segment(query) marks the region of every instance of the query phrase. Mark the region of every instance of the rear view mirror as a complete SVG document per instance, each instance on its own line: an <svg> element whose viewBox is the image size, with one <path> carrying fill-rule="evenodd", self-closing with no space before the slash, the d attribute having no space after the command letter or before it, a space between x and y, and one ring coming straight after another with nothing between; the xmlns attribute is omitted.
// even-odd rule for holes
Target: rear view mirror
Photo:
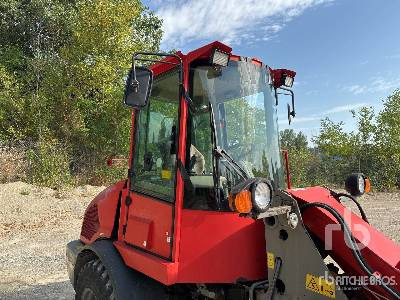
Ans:
<svg viewBox="0 0 400 300"><path fill-rule="evenodd" d="M146 106L150 95L152 86L153 78L153 74L151 70L147 68L143 67L135 67L131 69L131 70L127 79L126 84L125 90L124 99L125 104L136 109L140 109Z"/></svg>

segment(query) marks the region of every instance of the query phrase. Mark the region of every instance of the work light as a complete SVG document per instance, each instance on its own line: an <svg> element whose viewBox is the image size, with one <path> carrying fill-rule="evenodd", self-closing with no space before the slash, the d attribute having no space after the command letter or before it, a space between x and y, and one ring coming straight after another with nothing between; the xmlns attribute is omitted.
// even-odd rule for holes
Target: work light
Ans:
<svg viewBox="0 0 400 300"><path fill-rule="evenodd" d="M289 88L293 86L294 78L288 75L285 75L284 84L286 87L290 87Z"/></svg>
<svg viewBox="0 0 400 300"><path fill-rule="evenodd" d="M273 190L270 182L264 179L260 178L250 178L240 183L232 189L232 193L228 196L229 206L232 210L238 212L242 214L251 214L256 215L264 212L269 209L272 198Z"/></svg>
<svg viewBox="0 0 400 300"><path fill-rule="evenodd" d="M347 192L354 196L359 196L370 191L370 181L368 177L361 173L356 173L349 175L346 179L345 184L345 188Z"/></svg>
<svg viewBox="0 0 400 300"><path fill-rule="evenodd" d="M221 51L217 49L215 49L212 55L210 60L211 64L219 66L225 67L228 65L229 59L229 54Z"/></svg>
<svg viewBox="0 0 400 300"><path fill-rule="evenodd" d="M256 212L260 213L265 212L268 208L270 204L272 197L272 189L270 185L266 182L262 181L258 182L253 183L252 191L252 196L253 208Z"/></svg>

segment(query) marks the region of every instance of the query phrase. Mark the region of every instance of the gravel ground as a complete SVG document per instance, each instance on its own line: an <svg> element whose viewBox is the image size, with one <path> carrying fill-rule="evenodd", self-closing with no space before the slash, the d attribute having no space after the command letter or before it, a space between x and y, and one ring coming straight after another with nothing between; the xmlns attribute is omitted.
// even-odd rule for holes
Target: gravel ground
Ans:
<svg viewBox="0 0 400 300"><path fill-rule="evenodd" d="M104 187L83 186L68 192L60 192L45 188L40 188L20 182L1 184L0 186L0 299L73 299L73 290L68 280L65 263L65 246L68 241L79 238L81 222L85 208L92 198L100 192Z"/></svg>
<svg viewBox="0 0 400 300"><path fill-rule="evenodd" d="M73 290L68 280L65 264L65 246L68 241L78 238L82 218L85 208L92 198L105 187L82 186L67 192L60 192L45 188L40 188L21 182L0 184L0 299L73 299ZM400 217L400 193L375 193L363 197L361 202L370 220L371 224L396 241L400 242Z"/></svg>

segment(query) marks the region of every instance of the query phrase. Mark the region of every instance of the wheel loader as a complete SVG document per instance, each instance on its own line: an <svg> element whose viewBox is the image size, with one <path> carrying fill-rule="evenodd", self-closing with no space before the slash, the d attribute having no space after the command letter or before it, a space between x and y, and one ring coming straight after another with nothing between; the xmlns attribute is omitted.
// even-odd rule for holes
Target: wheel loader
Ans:
<svg viewBox="0 0 400 300"><path fill-rule="evenodd" d="M217 41L185 54L178 52L173 54L140 52L132 54L132 66L126 81L124 103L132 109L131 140L127 177L106 189L93 199L85 211L79 240L68 242L66 253L68 274L78 299L252 299L256 300L279 299L399 299L400 267L400 246L371 226L357 198L370 189L370 180L362 173L351 174L345 181L346 193L340 193L325 187L291 188L288 154L280 149L277 112L280 96L289 95L288 122L296 115L294 95L292 88L296 72L285 69L274 69L258 59L235 55L229 46ZM347 197L357 205L359 212L349 210L341 201Z"/></svg>

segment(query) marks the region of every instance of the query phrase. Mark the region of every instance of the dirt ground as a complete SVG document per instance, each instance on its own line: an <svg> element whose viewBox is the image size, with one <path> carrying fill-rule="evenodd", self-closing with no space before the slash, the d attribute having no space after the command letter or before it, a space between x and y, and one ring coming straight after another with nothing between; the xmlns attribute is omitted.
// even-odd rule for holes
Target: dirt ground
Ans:
<svg viewBox="0 0 400 300"><path fill-rule="evenodd" d="M85 208L92 198L100 192L104 187L83 186L67 192L60 192L45 188L40 188L21 182L0 184L0 299L73 299L73 290L68 280L65 262L65 246L68 241L78 238L83 215Z"/></svg>
<svg viewBox="0 0 400 300"><path fill-rule="evenodd" d="M74 295L73 290L68 280L65 264L65 246L68 241L78 238L82 219L85 208L92 198L105 187L82 186L66 192L60 192L45 188L40 188L21 182L0 184L0 299L73 299ZM372 224L378 229L394 240L400 243L400 193L375 193L363 197L361 201Z"/></svg>

